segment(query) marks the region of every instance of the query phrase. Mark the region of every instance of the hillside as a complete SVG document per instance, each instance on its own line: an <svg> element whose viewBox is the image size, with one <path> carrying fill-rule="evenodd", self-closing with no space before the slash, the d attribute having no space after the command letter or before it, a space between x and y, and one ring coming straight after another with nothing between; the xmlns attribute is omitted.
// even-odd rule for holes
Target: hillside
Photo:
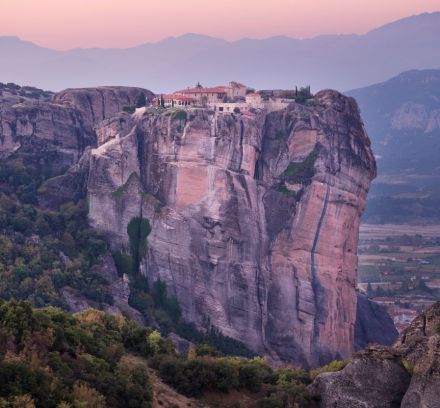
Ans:
<svg viewBox="0 0 440 408"><path fill-rule="evenodd" d="M216 350L206 345L193 348L187 353L177 356L171 343L163 339L158 332L138 325L132 321L89 309L73 316L56 308L33 309L28 302L0 301L0 403L2 407L21 408L136 408L189 406L198 407L236 407L239 400L243 408L281 407L284 402L306 408L316 406L306 392L306 386L310 381L309 373L303 370L289 368L273 369L260 358L250 360L223 356ZM228 401L229 393L233 397Z"/></svg>
<svg viewBox="0 0 440 408"><path fill-rule="evenodd" d="M352 353L357 346L376 340L389 344L395 333L391 320L381 317L365 301L356 309L357 232L369 184L375 173L375 162L354 101L336 92L327 90L271 113L261 108L246 112L218 113L204 107L191 107L186 110L142 107L132 114L120 111L142 99L144 104L152 100L152 92L141 88L114 87L71 89L52 95L33 90L34 97L27 97L25 88L7 85L3 94L4 103L0 105L1 136L0 153L0 237L2 241L0 298L30 300L37 306L54 305L75 313L90 306L126 316L159 329L165 336L173 332L195 343L210 343L224 353L247 356L262 354L277 362L294 362L306 366L316 366Z"/></svg>
<svg viewBox="0 0 440 408"><path fill-rule="evenodd" d="M409 223L440 222L440 70L411 70L403 73L385 82L346 93L357 100L377 160L378 176L372 186L364 219L368 223Z"/></svg>
<svg viewBox="0 0 440 408"><path fill-rule="evenodd" d="M301 40L284 37L275 37L261 40L245 39L233 42L199 35L191 34L125 49L74 49L66 51L58 51L47 49L14 37L0 37L0 52L2 63L0 67L0 81L30 84L46 89L57 90L72 87L93 87L111 84L152 88L156 92L167 92L193 85L199 81L203 83L226 83L232 78L258 88L291 88L295 85L311 85L314 90L329 88L344 90L356 88L381 81L408 69L440 68L438 41L440 34L440 13L425 13L391 23L362 35L329 35Z"/></svg>

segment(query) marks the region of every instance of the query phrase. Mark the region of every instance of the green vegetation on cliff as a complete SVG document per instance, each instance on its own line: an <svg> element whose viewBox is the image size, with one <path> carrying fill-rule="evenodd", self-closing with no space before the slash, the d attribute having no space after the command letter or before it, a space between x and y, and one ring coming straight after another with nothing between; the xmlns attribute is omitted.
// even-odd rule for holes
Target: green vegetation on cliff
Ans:
<svg viewBox="0 0 440 408"><path fill-rule="evenodd" d="M305 158L303 162L291 162L286 169L283 174L286 180L295 183L309 184L311 180L315 173L314 165L318 155L316 151L314 150Z"/></svg>
<svg viewBox="0 0 440 408"><path fill-rule="evenodd" d="M218 397L231 391L247 393L252 402L249 406L261 407L270 406L288 407L293 406L308 407L310 402L304 387L310 382L307 372L290 368L272 369L260 358L248 359L225 357L210 346L197 346L184 355L176 355L171 344L163 339L157 332L120 317L115 317L92 309L72 315L55 308L33 309L29 302L0 301L0 406L53 408L112 407L151 407L152 397L151 370L155 369L162 380L184 395L192 397L202 397L207 393L218 393ZM28 405L14 405L14 401L25 401Z"/></svg>
<svg viewBox="0 0 440 408"><path fill-rule="evenodd" d="M204 398L208 395L224 396L231 392L245 394L251 401L248 407L267 407L310 406L305 389L310 379L305 371L292 369L274 369L239 342L224 335L207 320L202 332L195 325L184 321L177 298L160 279L150 283L140 273L139 268L151 229L150 221L141 217L132 218L127 228L130 245L126 252L114 252L114 259L119 272L130 275L130 305L140 311L148 323L162 332L141 326L124 318L111 316L91 309L72 316L60 309L68 309L71 304L69 297L85 302L95 301L96 308L111 305L113 301L107 279L103 276L102 257L109 252L107 241L88 225L88 200L66 203L56 210L39 207L37 193L48 178L54 176L50 168L18 156L0 162L0 407L82 408L87 407L151 407L153 382L152 370L156 370L163 381L184 395ZM161 337L173 332L199 345L191 347L188 353L177 355L169 342ZM225 355L245 356L249 358L229 357Z"/></svg>
<svg viewBox="0 0 440 408"><path fill-rule="evenodd" d="M45 178L33 164L20 159L12 159L0 162L0 298L11 299L30 300L35 305L40 307L50 305L67 308L64 298L61 294L61 290L68 290L77 295L86 297L99 303L112 303L112 299L107 288L109 284L98 270L99 256L106 251L107 244L88 224L88 209L86 200L67 203L58 210L42 209L35 204L37 200L36 192Z"/></svg>
<svg viewBox="0 0 440 408"><path fill-rule="evenodd" d="M132 253L134 267L136 272L138 272L141 258L146 246L146 239L151 232L151 227L149 222L147 219L140 217L134 217L129 223L127 227L127 233L129 237L131 253Z"/></svg>
<svg viewBox="0 0 440 408"><path fill-rule="evenodd" d="M171 348L162 340L155 342L149 341L155 335L151 329L143 328L123 318L117 318L91 309L72 316L56 308L33 309L28 302L0 301L0 406L53 408L70 407L74 408L89 407L101 408L108 407L150 407L152 394L146 357L152 356L157 352L165 353ZM14 401L27 401L27 405L14 405Z"/></svg>

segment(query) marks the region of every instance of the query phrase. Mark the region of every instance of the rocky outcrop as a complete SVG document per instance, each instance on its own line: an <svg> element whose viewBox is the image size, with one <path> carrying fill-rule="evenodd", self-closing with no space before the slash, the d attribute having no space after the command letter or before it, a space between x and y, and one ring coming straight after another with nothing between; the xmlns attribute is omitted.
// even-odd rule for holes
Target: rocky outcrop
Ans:
<svg viewBox="0 0 440 408"><path fill-rule="evenodd" d="M113 301L112 306L103 302L97 302L79 294L68 287L63 288L61 293L65 301L69 308L70 312L75 313L91 308L104 311L110 314L120 316L125 316L133 320L142 325L146 323L140 312L130 306L128 302L130 292L129 287L129 282L126 276L122 277L118 276L117 270L113 258L109 252L99 258L96 267L99 272L110 284L110 291Z"/></svg>
<svg viewBox="0 0 440 408"><path fill-rule="evenodd" d="M309 388L310 393L321 398L321 408L351 407L356 408L390 408L394 407L409 408L436 408L440 406L439 398L440 382L440 302L438 302L413 321L409 327L402 333L392 348L386 348L370 347L365 351L354 356L343 370L335 373L327 373L319 375Z"/></svg>
<svg viewBox="0 0 440 408"><path fill-rule="evenodd" d="M419 103L405 102L394 112L391 121L391 128L395 130L420 129L426 133L430 133L436 130L440 129L440 109L434 109L430 110L426 105Z"/></svg>
<svg viewBox="0 0 440 408"><path fill-rule="evenodd" d="M87 146L95 144L95 136L92 130L85 124L80 112L75 109L45 102L36 102L32 100L26 100L23 102L12 105L1 105L0 110L0 158L5 158L10 156L21 149L33 154L33 159L43 162L52 169L52 173L59 173L78 161Z"/></svg>
<svg viewBox="0 0 440 408"><path fill-rule="evenodd" d="M293 104L283 110L266 115L262 112L243 114L216 114L204 109L181 112L147 112L121 125L109 120L109 129L101 129L103 144L92 151L88 184L91 225L106 234L114 247L127 244L126 226L132 218L140 215L150 220L152 230L140 270L152 281L160 278L178 298L185 318L196 323L201 329L208 320L227 335L240 340L256 351L270 356L274 360L286 360L314 366L335 358L348 356L353 352L356 315L356 279L358 226L371 180L375 175L375 162L355 102L333 91L324 91L317 94L308 106Z"/></svg>
<svg viewBox="0 0 440 408"><path fill-rule="evenodd" d="M124 106L134 105L141 94L145 96L147 102L151 101L155 95L150 91L142 88L130 87L121 87L114 86L110 87L85 88L73 89L67 89L54 95L53 103L74 107L80 111L85 121L92 127L96 126L105 119L110 118L121 112Z"/></svg>
<svg viewBox="0 0 440 408"><path fill-rule="evenodd" d="M6 158L14 155L21 156L26 160L33 160L46 176L60 176L47 182L40 197L42 204L57 205L66 199L75 200L80 196L85 196L85 186L87 181L89 160L87 147L96 146L97 140L102 143L102 137L110 137L99 133L99 123L116 115L125 104L134 104L141 93L149 101L153 95L150 91L140 88L118 87L110 87L90 89L71 89L55 94L30 87L23 87L13 84L0 84L0 158ZM121 113L118 117L118 126L124 127L125 121L129 123L130 115ZM65 171L72 165L74 166L64 175Z"/></svg>
<svg viewBox="0 0 440 408"><path fill-rule="evenodd" d="M437 302L421 315L415 319L409 327L400 336L395 346L399 351L407 362L412 372L412 376L410 385L402 401L401 408L434 408L440 406L439 394L440 386L440 302Z"/></svg>
<svg viewBox="0 0 440 408"><path fill-rule="evenodd" d="M385 307L367 298L364 294L358 293L357 296L357 314L355 329L355 346L356 350L361 350L371 343L389 346L394 343L398 336L398 332L391 317L389 315Z"/></svg>
<svg viewBox="0 0 440 408"><path fill-rule="evenodd" d="M398 408L410 381L410 376L402 363L400 355L379 347L371 347L365 351L355 355L343 370L339 371L320 374L309 387L310 394L321 399L320 408Z"/></svg>
<svg viewBox="0 0 440 408"><path fill-rule="evenodd" d="M50 102L53 96L53 93L49 91L45 91L34 87L27 86L23 86L23 87L13 83L4 84L0 82L0 102L2 106L11 105L22 102L25 100L31 100L43 102Z"/></svg>
<svg viewBox="0 0 440 408"><path fill-rule="evenodd" d="M72 166L64 174L49 179L38 189L38 200L40 205L49 208L58 208L63 204L69 201L77 202L78 200L86 197L87 193L87 185L90 166L91 148L87 147L78 162Z"/></svg>

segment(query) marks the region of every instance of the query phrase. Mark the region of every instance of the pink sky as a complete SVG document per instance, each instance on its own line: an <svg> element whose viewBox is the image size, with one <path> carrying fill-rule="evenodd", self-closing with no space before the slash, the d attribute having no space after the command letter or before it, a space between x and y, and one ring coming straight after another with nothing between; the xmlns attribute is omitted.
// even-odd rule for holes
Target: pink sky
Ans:
<svg viewBox="0 0 440 408"><path fill-rule="evenodd" d="M280 35L301 38L325 34L363 33L382 24L404 17L425 12L440 11L440 0L221 0L19 0L0 0L0 10L1 16L0 35L14 35L50 48L65 49L76 47L126 47L159 40L169 36L177 36L189 32L214 36L234 40L245 37L258 38Z"/></svg>

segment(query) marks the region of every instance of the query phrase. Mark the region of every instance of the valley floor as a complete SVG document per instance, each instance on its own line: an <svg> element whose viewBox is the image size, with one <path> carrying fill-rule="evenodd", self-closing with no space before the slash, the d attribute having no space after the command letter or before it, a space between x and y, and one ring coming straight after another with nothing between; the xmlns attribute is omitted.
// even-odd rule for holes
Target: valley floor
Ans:
<svg viewBox="0 0 440 408"><path fill-rule="evenodd" d="M430 305L440 298L440 225L368 224L362 224L360 230L359 259L359 289L367 293L369 297L386 306L398 330L402 331L416 316Z"/></svg>

